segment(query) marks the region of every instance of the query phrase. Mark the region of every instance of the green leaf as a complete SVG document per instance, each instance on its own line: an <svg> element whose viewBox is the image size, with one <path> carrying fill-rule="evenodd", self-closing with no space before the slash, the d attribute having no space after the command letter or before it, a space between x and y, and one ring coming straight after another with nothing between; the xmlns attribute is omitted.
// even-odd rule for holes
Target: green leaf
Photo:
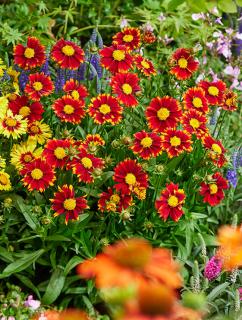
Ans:
<svg viewBox="0 0 242 320"><path fill-rule="evenodd" d="M42 298L40 296L40 294L38 290L30 280L29 278L23 275L19 274L15 274L15 278L16 276L24 285L30 289L37 295L38 299Z"/></svg>
<svg viewBox="0 0 242 320"><path fill-rule="evenodd" d="M180 5L186 1L184 0L171 0L168 5L168 11L173 11Z"/></svg>
<svg viewBox="0 0 242 320"><path fill-rule="evenodd" d="M213 289L207 297L207 301L212 301L218 296L222 293L224 293L224 291L230 284L227 282L226 282L219 285Z"/></svg>
<svg viewBox="0 0 242 320"><path fill-rule="evenodd" d="M61 292L64 285L65 279L64 271L63 268L57 267L53 273L51 277L47 287L44 295L42 299L42 302L45 304L51 304L57 299Z"/></svg>
<svg viewBox="0 0 242 320"><path fill-rule="evenodd" d="M83 260L83 259L77 256L74 256L74 258L73 256L67 264L64 270L64 274L65 276L74 268L79 264L84 261Z"/></svg>
<svg viewBox="0 0 242 320"><path fill-rule="evenodd" d="M237 7L234 1L232 0L225 0L227 1L222 0L218 0L218 8L222 11L228 13L236 13L237 11Z"/></svg>
<svg viewBox="0 0 242 320"><path fill-rule="evenodd" d="M14 260L14 259L11 253L6 250L5 248L1 247L0 248L0 255L2 260L6 262L13 262Z"/></svg>
<svg viewBox="0 0 242 320"><path fill-rule="evenodd" d="M30 209L31 207L26 205L24 202L23 198L19 196L15 195L14 194L13 199L15 203L16 209L22 213L26 220L29 226L34 230L36 230L39 225L38 219L35 217L33 213L31 213Z"/></svg>
<svg viewBox="0 0 242 320"><path fill-rule="evenodd" d="M48 236L44 239L47 241L70 241L72 240L62 235L56 234L53 235Z"/></svg>
<svg viewBox="0 0 242 320"><path fill-rule="evenodd" d="M236 0L236 3L237 5L242 7L242 0Z"/></svg>

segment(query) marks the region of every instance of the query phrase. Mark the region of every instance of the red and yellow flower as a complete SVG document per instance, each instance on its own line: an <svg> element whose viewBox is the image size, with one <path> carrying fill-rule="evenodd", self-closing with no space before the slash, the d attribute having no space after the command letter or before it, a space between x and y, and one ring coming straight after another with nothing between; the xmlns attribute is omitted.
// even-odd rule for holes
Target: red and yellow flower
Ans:
<svg viewBox="0 0 242 320"><path fill-rule="evenodd" d="M181 217L184 213L182 207L185 201L186 196L183 189L179 189L178 185L171 182L171 183L166 185L166 189L163 190L159 199L155 201L155 206L159 214L164 221L166 221L170 216L173 221L177 222Z"/></svg>
<svg viewBox="0 0 242 320"><path fill-rule="evenodd" d="M20 172L21 175L23 176L22 181L29 191L37 190L41 192L42 192L50 186L53 186L56 178L55 173L52 167L48 164L46 160L40 158L36 158L38 159L35 159L29 163L28 162Z"/></svg>
<svg viewBox="0 0 242 320"><path fill-rule="evenodd" d="M155 35L152 31L146 30L142 33L141 38L142 38L142 42L145 44L150 44L154 43L157 39Z"/></svg>
<svg viewBox="0 0 242 320"><path fill-rule="evenodd" d="M237 94L234 92L230 90L226 90L223 97L223 101L221 105L221 107L225 110L231 111L235 111L237 108Z"/></svg>
<svg viewBox="0 0 242 320"><path fill-rule="evenodd" d="M21 115L14 115L11 110L8 110L5 116L1 117L0 120L0 134L8 138L12 137L13 139L17 139L22 135L26 133L27 129L27 120L23 119Z"/></svg>
<svg viewBox="0 0 242 320"><path fill-rule="evenodd" d="M137 154L142 158L146 160L152 157L156 157L160 154L162 153L161 146L161 142L162 140L160 136L153 132L149 132L142 131L135 133L134 136L135 139L132 146L130 147L134 154Z"/></svg>
<svg viewBox="0 0 242 320"><path fill-rule="evenodd" d="M114 46L106 47L105 48L100 50L100 54L101 58L100 61L101 65L112 73L119 73L126 72L130 69L132 68L133 59L131 55L127 52L127 48L123 45L120 45Z"/></svg>
<svg viewBox="0 0 242 320"><path fill-rule="evenodd" d="M229 186L227 180L223 178L223 176L218 172L217 172L210 177L209 176L209 181L201 183L200 193L203 197L203 202L207 202L208 203L212 206L216 206L217 205L222 201L224 197L224 192L222 191L229 188Z"/></svg>
<svg viewBox="0 0 242 320"><path fill-rule="evenodd" d="M88 208L87 201L83 196L79 197L75 197L75 193L74 189L72 185L63 185L62 187L58 187L58 191L54 194L54 199L49 199L52 203L51 207L53 211L55 211L54 217L64 214L65 216L65 223L67 224L69 220L78 220L79 214L83 213L84 210Z"/></svg>
<svg viewBox="0 0 242 320"><path fill-rule="evenodd" d="M199 139L205 135L206 134L208 134L208 130L206 126L207 120L206 116L202 114L202 113L194 109L191 109L191 110L184 112L182 116L181 122L183 126L183 129L191 134L195 134Z"/></svg>
<svg viewBox="0 0 242 320"><path fill-rule="evenodd" d="M68 140L62 140L54 139L52 140L48 140L47 144L46 144L44 149L43 154L45 158L50 165L55 168L64 168L67 163L69 159L69 150L71 146L71 142Z"/></svg>
<svg viewBox="0 0 242 320"><path fill-rule="evenodd" d="M192 50L183 48L179 48L173 53L171 58L169 62L171 66L170 73L174 75L179 80L185 80L190 78L194 72L198 69L199 63L199 62L194 60L194 58L192 54Z"/></svg>
<svg viewBox="0 0 242 320"><path fill-rule="evenodd" d="M191 152L192 150L192 144L191 135L188 133L184 131L171 129L167 129L164 133L162 137L162 141L161 145L163 150L167 152L169 158L177 157L179 155L184 152Z"/></svg>
<svg viewBox="0 0 242 320"><path fill-rule="evenodd" d="M19 44L14 47L14 60L15 64L19 66L21 68L26 70L31 69L42 66L46 59L45 54L45 48L36 37L28 37L26 46Z"/></svg>
<svg viewBox="0 0 242 320"><path fill-rule="evenodd" d="M52 107L54 111L58 118L62 119L60 120L62 121L75 124L79 124L85 115L84 106L84 102L81 100L77 100L68 95L60 98L55 101Z"/></svg>
<svg viewBox="0 0 242 320"><path fill-rule="evenodd" d="M12 188L9 174L2 170L0 170L0 191L8 191Z"/></svg>
<svg viewBox="0 0 242 320"><path fill-rule="evenodd" d="M204 81L200 81L198 85L200 87L205 91L205 96L207 100L209 105L221 105L223 101L223 99L224 93L226 89L226 85L223 81L219 80L219 81L212 82Z"/></svg>
<svg viewBox="0 0 242 320"><path fill-rule="evenodd" d="M111 85L113 93L117 95L117 99L126 106L128 107L132 107L137 105L138 103L137 98L136 100L135 94L141 90L140 86L139 85L139 79L137 75L132 73L118 73L111 78Z"/></svg>
<svg viewBox="0 0 242 320"><path fill-rule="evenodd" d="M82 146L88 150L88 152L93 153L96 151L98 146L104 146L105 144L105 142L103 138L98 134L88 134L85 139L81 144Z"/></svg>
<svg viewBox="0 0 242 320"><path fill-rule="evenodd" d="M202 142L204 146L208 151L208 154L211 159L216 166L221 167L227 162L225 157L224 154L226 151L222 144L219 140L215 140L214 138L209 135L207 135L203 137Z"/></svg>
<svg viewBox="0 0 242 320"><path fill-rule="evenodd" d="M137 69L144 75L148 77L150 77L152 75L156 75L156 71L152 62L149 60L145 58L140 55L135 55L134 58L134 62Z"/></svg>
<svg viewBox="0 0 242 320"><path fill-rule="evenodd" d="M91 99L91 103L89 104L88 111L89 115L93 118L94 122L98 124L110 123L110 124L114 125L118 123L122 120L122 115L123 109L116 98L108 94L99 94L98 96Z"/></svg>
<svg viewBox="0 0 242 320"><path fill-rule="evenodd" d="M168 128L176 128L180 119L182 115L182 111L178 101L172 97L166 96L161 98L159 97L153 98L150 103L145 112L149 127L152 131L161 133Z"/></svg>
<svg viewBox="0 0 242 320"><path fill-rule="evenodd" d="M88 92L86 87L78 82L77 80L71 79L67 81L66 82L63 87L63 91L67 94L70 95L73 99L78 100L82 100L83 102L85 101L84 99L88 96Z"/></svg>
<svg viewBox="0 0 242 320"><path fill-rule="evenodd" d="M131 51L140 47L140 30L137 28L130 27L126 27L120 32L119 32L113 36L113 42L111 42L115 45L124 45L128 51Z"/></svg>
<svg viewBox="0 0 242 320"><path fill-rule="evenodd" d="M98 209L102 212L121 212L126 209L130 206L132 205L132 198L131 196L126 194L118 193L114 190L112 188L108 188L107 192L102 192L98 201Z"/></svg>
<svg viewBox="0 0 242 320"><path fill-rule="evenodd" d="M78 69L80 66L84 61L84 53L83 49L73 42L62 39L58 40L51 50L51 58L58 64L60 68L67 69Z"/></svg>
<svg viewBox="0 0 242 320"><path fill-rule="evenodd" d="M203 89L199 87L192 87L194 88L190 88L184 93L183 98L183 102L185 109L189 110L194 109L205 114L209 111L207 100L205 96L205 93Z"/></svg>
<svg viewBox="0 0 242 320"><path fill-rule="evenodd" d="M48 76L43 73L37 73L33 74L29 74L29 80L24 90L31 100L36 101L38 101L43 97L49 96L53 91L54 90L54 86L50 76Z"/></svg>
<svg viewBox="0 0 242 320"><path fill-rule="evenodd" d="M42 145L43 144L50 138L51 138L52 134L51 130L48 124L46 124L41 121L34 121L28 125L28 129L27 130L29 137L30 140L40 144Z"/></svg>

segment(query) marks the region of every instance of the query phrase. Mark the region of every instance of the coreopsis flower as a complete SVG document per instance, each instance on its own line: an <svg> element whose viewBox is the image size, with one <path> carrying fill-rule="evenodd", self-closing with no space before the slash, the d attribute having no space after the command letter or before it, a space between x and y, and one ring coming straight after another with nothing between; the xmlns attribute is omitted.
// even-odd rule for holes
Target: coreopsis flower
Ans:
<svg viewBox="0 0 242 320"><path fill-rule="evenodd" d="M191 109L191 110L184 112L181 119L181 122L183 126L183 129L191 134L195 134L196 135L198 139L202 137L209 132L206 126L207 120L206 116L200 112L194 109Z"/></svg>
<svg viewBox="0 0 242 320"><path fill-rule="evenodd" d="M4 75L4 73L7 68L7 67L4 63L2 59L0 57L0 77L3 77Z"/></svg>
<svg viewBox="0 0 242 320"><path fill-rule="evenodd" d="M42 97L48 96L53 92L54 88L53 82L51 80L50 76L48 76L43 73L34 73L36 74L31 74L29 75L29 79L24 90L25 92L31 100L35 101L39 101Z"/></svg>
<svg viewBox="0 0 242 320"><path fill-rule="evenodd" d="M9 109L11 109L14 115L17 114L21 115L24 118L28 119L29 123L34 121L37 120L41 120L44 109L41 103L36 101L35 102L31 102L28 98L27 96L17 96L16 99L9 102Z"/></svg>
<svg viewBox="0 0 242 320"><path fill-rule="evenodd" d="M74 70L79 68L80 66L84 61L84 53L83 49L73 42L62 39L58 40L51 50L51 58L58 64L60 68L65 69L72 69Z"/></svg>
<svg viewBox="0 0 242 320"><path fill-rule="evenodd" d="M206 278L210 281L214 280L215 279L220 275L222 268L222 262L220 258L216 256L213 256L207 263L204 270L204 274L205 278Z"/></svg>
<svg viewBox="0 0 242 320"><path fill-rule="evenodd" d="M208 151L208 155L216 166L221 167L227 162L225 157L224 154L226 151L222 144L219 140L215 140L214 138L209 135L207 135L202 138L202 142L204 146Z"/></svg>
<svg viewBox="0 0 242 320"><path fill-rule="evenodd" d="M93 153L97 152L96 151L99 146L104 146L105 144L105 142L103 138L98 134L87 134L86 138L85 139L81 144L82 146L88 150L88 152Z"/></svg>
<svg viewBox="0 0 242 320"><path fill-rule="evenodd" d="M185 80L190 78L194 72L198 69L199 63L199 62L194 60L194 58L190 49L180 48L173 53L169 62L171 66L170 73L174 75L179 80Z"/></svg>
<svg viewBox="0 0 242 320"><path fill-rule="evenodd" d="M77 100L68 95L60 98L55 101L52 106L53 109L58 118L60 118L61 121L70 123L75 124L79 124L85 115L84 106L84 102L81 100Z"/></svg>
<svg viewBox="0 0 242 320"><path fill-rule="evenodd" d="M127 52L127 50L126 46L122 45L112 45L112 46L101 49L100 52L101 59L100 61L101 65L112 73L119 73L126 72L130 69L132 68L133 59L131 55Z"/></svg>
<svg viewBox="0 0 242 320"><path fill-rule="evenodd" d="M74 189L72 185L63 185L62 187L58 187L58 191L54 194L54 198L50 200L52 204L51 208L55 212L54 217L64 214L65 216L65 223L67 224L69 220L78 220L79 214L83 213L84 210L88 208L87 201L83 196L79 197L75 197L75 193Z"/></svg>
<svg viewBox="0 0 242 320"><path fill-rule="evenodd" d="M141 90L140 86L139 85L139 79L137 75L133 73L118 73L112 77L110 85L111 85L113 93L117 95L117 99L126 106L129 107L133 107L137 105L138 103L137 98L136 100L135 94Z"/></svg>
<svg viewBox="0 0 242 320"><path fill-rule="evenodd" d="M33 320L60 320L60 312L59 312L55 310L49 310L42 312L39 314L35 315L32 319Z"/></svg>
<svg viewBox="0 0 242 320"><path fill-rule="evenodd" d="M69 159L69 150L71 146L71 144L70 140L62 140L55 139L51 140L48 140L43 152L43 154L46 160L52 167L57 168L61 168L63 169L67 163Z"/></svg>
<svg viewBox="0 0 242 320"><path fill-rule="evenodd" d="M152 157L156 157L160 154L162 153L161 146L161 137L155 133L153 132L145 132L144 130L134 134L135 139L131 147L130 147L134 154L137 154L142 158L146 160Z"/></svg>
<svg viewBox="0 0 242 320"><path fill-rule="evenodd" d="M224 110L233 111L235 111L237 108L237 94L234 92L230 90L226 90L224 94L223 99L221 106Z"/></svg>
<svg viewBox="0 0 242 320"><path fill-rule="evenodd" d="M115 45L123 45L126 47L127 51L131 51L140 47L140 30L137 28L130 27L126 27L120 32L119 32L113 36L113 42L111 42Z"/></svg>
<svg viewBox="0 0 242 320"><path fill-rule="evenodd" d="M28 37L26 46L19 44L14 47L14 63L17 65L21 68L27 70L42 66L44 63L46 59L45 54L45 48L36 37Z"/></svg>
<svg viewBox="0 0 242 320"><path fill-rule="evenodd" d="M178 185L171 182L171 183L166 185L166 189L164 189L161 193L160 198L155 202L155 206L161 218L165 221L170 217L173 221L177 222L181 217L184 213L182 206L184 204L185 200L186 197L183 189L179 189Z"/></svg>
<svg viewBox="0 0 242 320"><path fill-rule="evenodd" d="M41 121L35 121L31 123L28 126L27 130L29 137L30 140L33 141L42 145L50 138L51 138L52 134L51 130L48 124L46 124Z"/></svg>
<svg viewBox="0 0 242 320"><path fill-rule="evenodd" d="M219 81L210 82L206 81L200 81L198 85L200 87L205 91L205 96L207 100L209 105L221 105L223 101L223 99L224 93L226 89L226 85L223 81L219 80Z"/></svg>
<svg viewBox="0 0 242 320"><path fill-rule="evenodd" d="M134 62L137 69L144 75L148 77L150 77L152 75L156 75L156 71L152 62L149 60L145 58L140 55L135 55L134 58Z"/></svg>
<svg viewBox="0 0 242 320"><path fill-rule="evenodd" d="M90 318L84 311L72 309L67 309L65 310L60 312L58 320L90 320ZM49 319L52 320L56 320L54 319ZM48 318L47 320L49 320Z"/></svg>
<svg viewBox="0 0 242 320"><path fill-rule="evenodd" d="M153 131L156 132L162 133L163 132L168 128L176 128L180 119L182 115L182 111L178 101L172 97L166 96L161 98L159 97L153 98L150 103L146 110L145 114L147 119L149 128Z"/></svg>
<svg viewBox="0 0 242 320"><path fill-rule="evenodd" d="M110 123L110 124L114 125L118 123L122 120L122 115L123 109L116 98L108 94L99 94L98 96L91 99L91 102L88 107L88 112L89 114L93 119L95 123L100 124Z"/></svg>
<svg viewBox="0 0 242 320"><path fill-rule="evenodd" d="M112 189L113 188L108 188L107 192L102 192L98 201L98 209L102 212L121 212L126 209L130 206L132 205L132 198L130 195L119 193Z"/></svg>
<svg viewBox="0 0 242 320"><path fill-rule="evenodd" d="M10 190L12 186L11 187L10 175L5 172L6 171L0 170L0 191L8 191Z"/></svg>
<svg viewBox="0 0 242 320"><path fill-rule="evenodd" d="M27 142L22 142L19 144L14 144L11 151L10 155L11 159L11 164L14 165L17 170L21 170L24 166L32 161L36 158L40 157L42 153L42 148L37 148L37 143L33 141L29 140L25 141Z"/></svg>
<svg viewBox="0 0 242 320"><path fill-rule="evenodd" d="M19 79L20 72L16 71L11 65L6 71L7 75L8 75L10 76L12 81L16 83L18 82L18 77Z"/></svg>
<svg viewBox="0 0 242 320"><path fill-rule="evenodd" d="M142 39L143 43L147 44L151 44L155 42L156 41L156 37L154 33L151 31L148 30L144 31L142 35Z"/></svg>
<svg viewBox="0 0 242 320"><path fill-rule="evenodd" d="M27 120L23 119L21 115L14 115L11 110L8 110L5 116L1 117L0 120L0 134L8 138L12 137L14 139L18 139L21 135L26 134L27 128Z"/></svg>
<svg viewBox="0 0 242 320"><path fill-rule="evenodd" d="M125 160L117 164L115 168L114 169L114 174L113 179L115 183L114 188L118 191L123 194L130 194L135 191L135 188L143 188L146 190L148 186L148 176L145 172L140 164L138 164L136 160L129 159L125 159Z"/></svg>
<svg viewBox="0 0 242 320"><path fill-rule="evenodd" d="M205 96L205 93L203 89L199 87L192 87L194 88L190 88L184 93L183 98L183 102L185 109L189 110L194 109L205 114L209 111L207 100Z"/></svg>
<svg viewBox="0 0 242 320"><path fill-rule="evenodd" d="M169 158L177 157L179 155L184 152L191 152L192 150L192 144L191 135L188 133L184 131L171 129L167 129L163 134L162 137L162 141L161 145L162 149L166 151L168 155Z"/></svg>
<svg viewBox="0 0 242 320"><path fill-rule="evenodd" d="M9 101L7 97L3 96L1 97L0 98L0 118L4 117L5 116L8 109L8 107Z"/></svg>
<svg viewBox="0 0 242 320"><path fill-rule="evenodd" d="M224 192L222 191L229 188L229 186L227 180L223 178L223 176L218 172L217 172L211 176L208 182L202 182L201 185L200 189L200 193L203 197L203 201L208 203L212 206L216 206L217 205L222 201L224 197Z"/></svg>
<svg viewBox="0 0 242 320"><path fill-rule="evenodd" d="M78 82L77 80L71 79L67 81L66 81L63 87L63 91L67 94L71 96L73 99L78 100L82 100L83 102L85 101L84 99L88 96L88 92L86 87Z"/></svg>

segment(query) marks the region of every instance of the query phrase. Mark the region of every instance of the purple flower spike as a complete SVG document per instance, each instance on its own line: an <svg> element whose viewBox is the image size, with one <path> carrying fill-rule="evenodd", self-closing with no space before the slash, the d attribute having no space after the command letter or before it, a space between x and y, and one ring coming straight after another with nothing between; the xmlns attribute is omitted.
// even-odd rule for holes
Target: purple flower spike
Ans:
<svg viewBox="0 0 242 320"><path fill-rule="evenodd" d="M215 256L213 256L208 262L205 267L204 274L205 278L206 278L210 281L214 280L215 279L220 275L222 268L222 261L218 258Z"/></svg>

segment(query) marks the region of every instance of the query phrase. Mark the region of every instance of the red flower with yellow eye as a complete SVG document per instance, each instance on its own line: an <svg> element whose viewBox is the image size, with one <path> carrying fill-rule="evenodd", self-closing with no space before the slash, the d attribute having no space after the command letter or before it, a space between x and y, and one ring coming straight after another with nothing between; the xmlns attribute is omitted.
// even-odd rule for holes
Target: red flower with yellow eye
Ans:
<svg viewBox="0 0 242 320"><path fill-rule="evenodd" d="M223 101L223 96L226 89L226 85L223 81L219 80L220 81L212 82L204 81L200 81L198 85L200 87L204 90L206 99L207 99L209 105L221 105Z"/></svg>
<svg viewBox="0 0 242 320"><path fill-rule="evenodd" d="M201 184L200 193L203 197L203 201L208 203L212 206L216 206L217 205L222 201L224 197L224 193L223 191L224 189L228 189L229 187L227 180L223 178L223 176L218 172L217 172L211 176L208 183L202 182Z"/></svg>
<svg viewBox="0 0 242 320"><path fill-rule="evenodd" d="M20 174L23 176L22 181L29 191L37 190L41 192L42 192L50 186L53 186L55 179L56 179L54 170L53 169L47 162L48 161L38 158L37 158L26 164L22 170L21 169Z"/></svg>
<svg viewBox="0 0 242 320"><path fill-rule="evenodd" d="M176 128L180 119L182 115L182 111L178 101L172 97L166 96L162 98L158 97L152 99L149 106L147 107L146 112L145 112L148 123L149 128L153 131L161 133L168 128Z"/></svg>
<svg viewBox="0 0 242 320"><path fill-rule="evenodd" d="M26 70L31 69L42 66L46 59L45 56L45 48L36 37L28 37L26 46L19 44L14 47L14 63L20 67L21 68Z"/></svg>
<svg viewBox="0 0 242 320"><path fill-rule="evenodd" d="M151 132L149 132L141 131L134 134L135 139L133 145L130 147L134 154L137 154L142 158L146 160L152 157L156 157L160 154L162 153L161 148L161 137L156 134L157 133Z"/></svg>
<svg viewBox="0 0 242 320"><path fill-rule="evenodd" d="M169 158L177 157L179 155L184 152L191 152L192 150L192 142L190 134L180 130L168 129L164 132L164 133L162 137L162 141L161 145L163 150L167 152Z"/></svg>
<svg viewBox="0 0 242 320"><path fill-rule="evenodd" d="M86 148L88 152L93 153L96 151L98 146L103 146L105 145L105 141L103 140L99 134L88 134L85 139L81 144L84 148Z"/></svg>
<svg viewBox="0 0 242 320"><path fill-rule="evenodd" d="M170 216L173 221L177 222L184 213L182 209L182 205L184 204L185 200L186 197L183 189L179 189L178 185L171 182L171 183L166 185L166 189L161 192L161 195L159 199L155 201L155 206L159 214L164 221L166 221Z"/></svg>
<svg viewBox="0 0 242 320"><path fill-rule="evenodd" d="M221 106L224 110L233 111L235 111L237 108L237 94L234 92L230 90L226 90L224 94L223 99Z"/></svg>
<svg viewBox="0 0 242 320"><path fill-rule="evenodd" d="M132 197L129 195L115 192L112 188L108 188L107 192L102 192L98 201L98 209L102 212L121 212L126 209L130 206L132 205Z"/></svg>
<svg viewBox="0 0 242 320"><path fill-rule="evenodd" d="M171 66L170 73L174 75L179 80L185 80L190 78L194 72L198 69L199 63L199 62L194 60L193 56L190 49L180 48L173 53L169 63Z"/></svg>
<svg viewBox="0 0 242 320"><path fill-rule="evenodd" d="M47 161L52 167L57 168L64 168L67 163L69 159L69 150L71 146L71 142L68 140L60 140L55 139L51 140L48 140L47 144L45 146L43 153Z"/></svg>
<svg viewBox="0 0 242 320"><path fill-rule="evenodd" d="M216 166L221 167L227 162L225 157L224 154L226 151L222 144L219 140L216 140L209 135L208 135L204 137L203 136L202 142L204 146L208 151L208 154L211 159Z"/></svg>
<svg viewBox="0 0 242 320"><path fill-rule="evenodd" d="M63 90L66 94L70 95L73 99L78 100L82 100L84 103L84 99L88 96L88 92L86 87L78 82L77 80L71 79L67 81L66 82L64 86L63 85Z"/></svg>
<svg viewBox="0 0 242 320"><path fill-rule="evenodd" d="M135 94L141 90L141 89L139 85L139 79L137 75L132 73L118 73L111 78L111 85L113 93L117 95L117 99L126 106L128 107L132 107L137 105L138 103L137 98L136 100Z"/></svg>
<svg viewBox="0 0 242 320"><path fill-rule="evenodd" d="M69 220L78 220L79 215L84 212L85 209L89 208L87 204L87 200L83 196L79 197L75 197L75 193L74 189L72 185L63 185L61 188L59 187L57 192L54 195L54 199L49 199L52 203L51 207L53 211L55 211L54 217L64 214L65 216L65 223L67 224Z"/></svg>
<svg viewBox="0 0 242 320"><path fill-rule="evenodd" d="M73 42L62 39L60 39L53 47L51 51L51 58L58 64L60 68L65 69L74 69L72 70L78 69L83 62L84 62L84 53L83 49Z"/></svg>
<svg viewBox="0 0 242 320"><path fill-rule="evenodd" d="M118 123L122 120L122 115L123 109L116 98L110 95L106 94L99 94L98 96L91 99L91 103L89 104L88 111L89 115L93 118L94 122L98 124L110 123L110 124L114 125Z"/></svg>
<svg viewBox="0 0 242 320"><path fill-rule="evenodd" d="M106 47L105 48L100 50L100 54L101 58L100 61L101 65L112 73L119 73L126 72L130 69L132 68L133 59L131 55L127 52L127 48L123 45L120 45L114 46Z"/></svg>
<svg viewBox="0 0 242 320"><path fill-rule="evenodd" d="M117 184L113 187L122 194L130 194L136 190L142 188L147 189L148 185L148 176L144 171L140 164L137 163L136 160L128 159L126 159L115 166L114 170L114 174L113 179Z"/></svg>
<svg viewBox="0 0 242 320"><path fill-rule="evenodd" d="M113 42L111 42L115 45L125 45L126 49L129 51L131 51L140 47L140 30L137 28L130 27L126 27L120 32L119 32L113 36Z"/></svg>
<svg viewBox="0 0 242 320"><path fill-rule="evenodd" d="M39 101L42 97L48 96L53 92L54 88L53 81L52 83L51 78L43 73L36 73L34 74L30 74L29 76L29 80L25 88L25 92L31 100L35 101Z"/></svg>
<svg viewBox="0 0 242 320"><path fill-rule="evenodd" d="M200 112L194 109L191 109L191 110L184 112L182 116L181 122L183 126L183 129L191 134L195 134L197 137L199 139L205 135L206 134L208 134L208 130L206 126L207 120L206 116L204 115Z"/></svg>
<svg viewBox="0 0 242 320"><path fill-rule="evenodd" d="M17 96L15 100L10 101L8 105L9 107L12 111L14 115L18 114L27 119L29 123L37 120L41 120L44 109L41 103L36 101L37 102L32 102L25 96Z"/></svg>
<svg viewBox="0 0 242 320"><path fill-rule="evenodd" d="M79 124L85 115L84 107L84 103L80 100L76 100L70 96L63 96L55 101L52 107L55 113L60 120L66 122L75 124Z"/></svg>
<svg viewBox="0 0 242 320"><path fill-rule="evenodd" d="M140 55L135 55L134 58L134 62L137 69L144 75L148 77L150 77L152 75L156 75L156 71L155 71L153 63L149 60L145 58Z"/></svg>
<svg viewBox="0 0 242 320"><path fill-rule="evenodd" d="M195 88L190 88L184 93L183 98L183 102L185 109L189 110L194 109L205 114L206 113L209 111L207 100L205 96L205 93L203 89L199 87L193 87Z"/></svg>

